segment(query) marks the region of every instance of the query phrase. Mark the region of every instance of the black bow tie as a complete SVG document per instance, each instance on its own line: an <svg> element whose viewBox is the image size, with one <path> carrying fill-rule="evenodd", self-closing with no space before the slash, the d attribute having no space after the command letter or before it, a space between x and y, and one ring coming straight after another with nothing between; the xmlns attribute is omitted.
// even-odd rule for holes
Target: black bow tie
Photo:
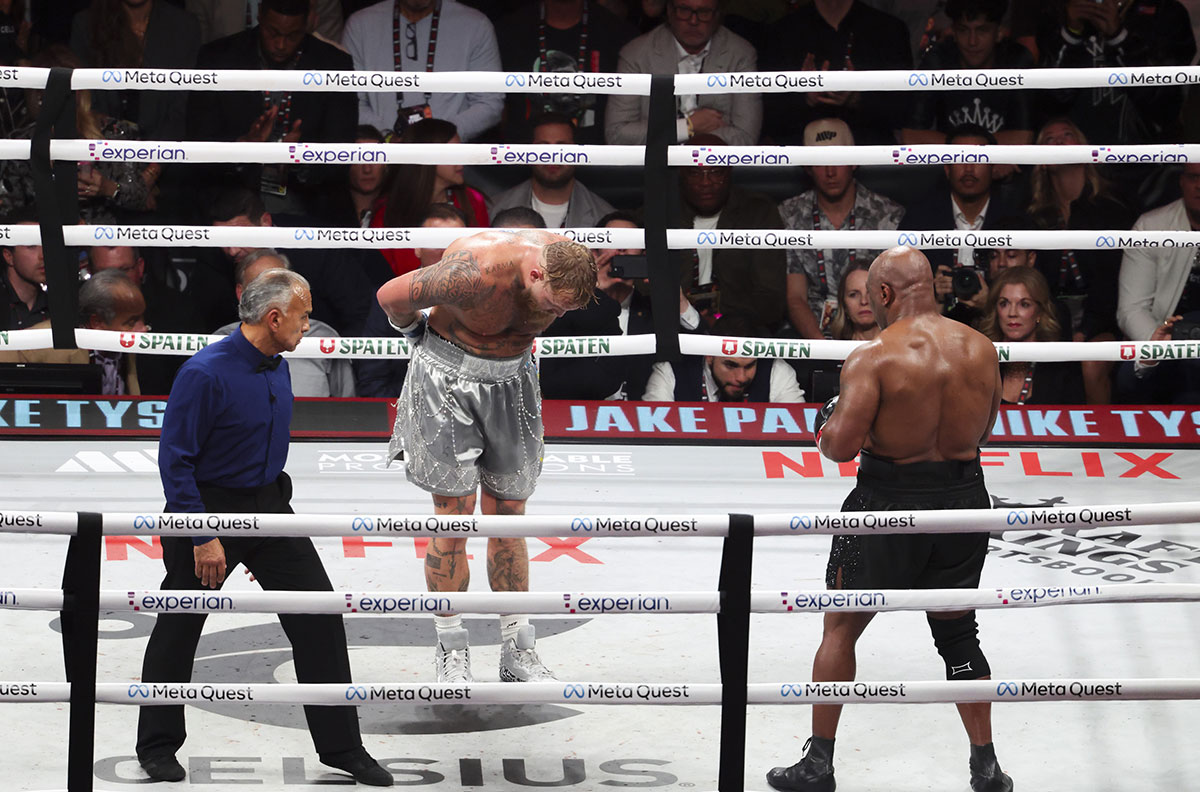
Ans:
<svg viewBox="0 0 1200 792"><path fill-rule="evenodd" d="M282 356L275 356L273 357L265 358L258 363L255 373L260 373L269 370L273 371L277 370L282 360Z"/></svg>

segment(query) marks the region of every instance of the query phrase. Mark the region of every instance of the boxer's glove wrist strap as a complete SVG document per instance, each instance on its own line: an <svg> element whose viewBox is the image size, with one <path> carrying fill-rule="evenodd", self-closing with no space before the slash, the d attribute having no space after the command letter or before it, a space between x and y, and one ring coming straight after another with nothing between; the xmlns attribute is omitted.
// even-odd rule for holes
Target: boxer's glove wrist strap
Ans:
<svg viewBox="0 0 1200 792"><path fill-rule="evenodd" d="M423 336L427 322L427 316L422 312L418 312L416 318L409 324L402 327L395 324L389 316L388 320L390 325L398 332L410 340L415 340Z"/></svg>

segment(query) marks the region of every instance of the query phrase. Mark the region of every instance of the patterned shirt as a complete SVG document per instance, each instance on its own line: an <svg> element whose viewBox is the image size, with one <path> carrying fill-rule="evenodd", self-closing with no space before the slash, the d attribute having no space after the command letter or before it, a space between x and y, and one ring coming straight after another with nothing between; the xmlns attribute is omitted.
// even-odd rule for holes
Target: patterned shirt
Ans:
<svg viewBox="0 0 1200 792"><path fill-rule="evenodd" d="M867 249L838 250L788 249L787 254L787 273L792 274L805 274L808 281L808 302L818 322L822 319L826 299L835 299L841 278L851 265L852 254L855 263L868 265L880 251ZM898 203L855 182L855 199L853 208L854 230L896 230L904 214L904 208ZM818 210L818 228L813 227L813 208L816 191L810 190L786 200L780 206L780 213L787 228L795 230L850 230L850 215L846 217L840 227L835 228L822 211ZM825 277L823 286L820 269L823 260Z"/></svg>

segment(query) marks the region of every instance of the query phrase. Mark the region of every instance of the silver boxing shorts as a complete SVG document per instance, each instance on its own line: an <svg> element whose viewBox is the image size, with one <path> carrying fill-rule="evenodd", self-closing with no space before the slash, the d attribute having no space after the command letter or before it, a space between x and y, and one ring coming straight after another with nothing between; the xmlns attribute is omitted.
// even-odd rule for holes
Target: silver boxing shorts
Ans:
<svg viewBox="0 0 1200 792"><path fill-rule="evenodd" d="M485 491L503 500L525 500L533 493L542 468L544 448L540 390L535 366L529 351L518 357L495 359L474 356L429 329L415 346L397 406L395 425L389 447L389 460L405 455L407 480L433 494L456 497L474 494L481 483Z"/></svg>

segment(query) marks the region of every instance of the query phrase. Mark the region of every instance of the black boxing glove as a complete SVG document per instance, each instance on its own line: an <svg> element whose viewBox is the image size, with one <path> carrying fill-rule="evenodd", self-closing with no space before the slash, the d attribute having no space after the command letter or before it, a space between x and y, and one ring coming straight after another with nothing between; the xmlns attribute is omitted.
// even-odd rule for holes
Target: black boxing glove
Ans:
<svg viewBox="0 0 1200 792"><path fill-rule="evenodd" d="M814 431L818 447L821 433L823 427L835 411L839 397L835 395L824 404L817 414L814 421Z"/></svg>

